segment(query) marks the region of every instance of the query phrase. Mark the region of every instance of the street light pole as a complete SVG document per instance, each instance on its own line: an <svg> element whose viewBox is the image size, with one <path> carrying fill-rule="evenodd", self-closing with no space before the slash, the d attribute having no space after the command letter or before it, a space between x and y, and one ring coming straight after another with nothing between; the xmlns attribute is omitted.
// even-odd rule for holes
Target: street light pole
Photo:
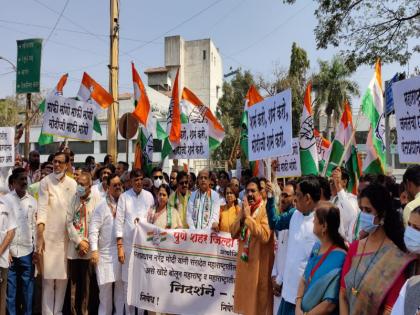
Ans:
<svg viewBox="0 0 420 315"><path fill-rule="evenodd" d="M8 59L2 56L0 56L0 60L3 60L9 64L16 73L17 69L17 68L15 64ZM7 122L8 114L8 107L7 102L5 104L6 108L5 117ZM17 106L18 100L17 94L15 90L15 106Z"/></svg>

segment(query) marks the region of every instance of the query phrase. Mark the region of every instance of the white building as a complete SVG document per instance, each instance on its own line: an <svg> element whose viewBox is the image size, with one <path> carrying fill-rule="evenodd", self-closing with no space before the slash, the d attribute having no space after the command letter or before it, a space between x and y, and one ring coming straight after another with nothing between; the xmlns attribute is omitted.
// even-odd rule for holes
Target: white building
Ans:
<svg viewBox="0 0 420 315"><path fill-rule="evenodd" d="M209 106L212 112L216 111L217 102L222 95L223 75L223 66L221 57L218 50L211 39L205 39L186 41L181 36L171 36L165 38L165 47L164 66L146 69L145 72L148 77L148 85L153 88L166 94L170 94L177 70L180 69L179 78L179 84L180 88L187 87L198 96L205 105Z"/></svg>

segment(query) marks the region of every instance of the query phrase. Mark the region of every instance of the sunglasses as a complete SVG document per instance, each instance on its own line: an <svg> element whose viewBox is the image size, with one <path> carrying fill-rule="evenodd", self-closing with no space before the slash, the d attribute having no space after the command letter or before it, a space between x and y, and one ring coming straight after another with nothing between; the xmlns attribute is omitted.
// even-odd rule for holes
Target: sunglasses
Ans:
<svg viewBox="0 0 420 315"><path fill-rule="evenodd" d="M154 176L155 181L157 179L163 179L163 176Z"/></svg>
<svg viewBox="0 0 420 315"><path fill-rule="evenodd" d="M179 185L183 186L184 185L188 185L188 181L181 181L180 183L179 181Z"/></svg>

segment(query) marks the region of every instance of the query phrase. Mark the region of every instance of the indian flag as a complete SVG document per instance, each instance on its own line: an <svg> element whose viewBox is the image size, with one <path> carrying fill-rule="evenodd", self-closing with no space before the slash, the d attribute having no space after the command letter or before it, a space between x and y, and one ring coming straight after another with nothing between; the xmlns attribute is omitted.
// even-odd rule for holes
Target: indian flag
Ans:
<svg viewBox="0 0 420 315"><path fill-rule="evenodd" d="M314 133L316 140L317 149L318 155L318 160L319 170L322 171L327 161L330 151L330 146L331 144L329 140L323 137L323 136L315 127L314 132Z"/></svg>
<svg viewBox="0 0 420 315"><path fill-rule="evenodd" d="M316 143L316 139L314 133L314 125L312 113L311 96L311 83L309 83L306 90L304 98L304 102L303 111L301 119L301 124L299 136L300 150L300 155L302 175L318 175L318 155Z"/></svg>
<svg viewBox="0 0 420 315"><path fill-rule="evenodd" d="M134 94L134 102L135 108L132 114L140 122L140 127L138 131L138 135L135 152L135 160L134 164L135 168L143 168L147 172L147 168L152 164L153 148L153 137L152 132L155 127L156 129L156 122L152 114L149 100L143 83L133 63L132 64L132 74Z"/></svg>
<svg viewBox="0 0 420 315"><path fill-rule="evenodd" d="M64 86L66 83L68 78L68 74L66 72L60 79L55 88L51 91L50 95L58 95L62 96L63 94L63 90ZM44 134L41 129L40 137L39 135L38 143L41 145L46 145L52 143L53 143L53 137L52 135ZM44 99L39 106L39 111L43 113L45 112L45 99Z"/></svg>
<svg viewBox="0 0 420 315"><path fill-rule="evenodd" d="M344 161L344 166L350 174L350 182L348 187L348 191L355 193L356 191L358 179L360 176L359 157L358 157L356 141L353 132L354 129L350 104L346 101L344 105L344 110L338 126L335 133L335 137L332 144L326 172L326 176L331 176L332 171ZM349 146L346 152L345 151L347 146Z"/></svg>
<svg viewBox="0 0 420 315"><path fill-rule="evenodd" d="M245 103L244 110L242 116L241 126L240 141L240 146L244 155L247 160L249 159L248 142L248 114L247 110L252 106L264 100L264 99L259 93L255 86L251 85L246 95L245 99ZM264 174L264 168L262 165L261 161L254 161L250 163L250 167L253 173L253 176L259 176Z"/></svg>
<svg viewBox="0 0 420 315"><path fill-rule="evenodd" d="M79 89L77 97L81 100L87 102L91 102L96 105L104 109L108 108L114 101L113 97L100 85L85 72L84 73L82 79L81 85Z"/></svg>
<svg viewBox="0 0 420 315"><path fill-rule="evenodd" d="M179 96L179 87L178 83L179 73L179 69L178 69L173 86L171 99L168 111L167 122L167 127L166 132L168 135L168 140L173 150L179 145L181 137L181 118Z"/></svg>
<svg viewBox="0 0 420 315"><path fill-rule="evenodd" d="M368 153L363 164L363 173L384 173L386 165L385 140L385 124L383 91L380 60L378 59L375 65L375 72L362 99L362 110L369 120L370 124L370 130L367 141L367 151Z"/></svg>
<svg viewBox="0 0 420 315"><path fill-rule="evenodd" d="M190 90L188 88L184 87L182 94L181 101L181 120L183 124L186 121L191 123L198 122L208 122L209 138L209 146L210 150L214 150L220 145L224 138L225 134L224 128L208 107L204 105L202 101Z"/></svg>

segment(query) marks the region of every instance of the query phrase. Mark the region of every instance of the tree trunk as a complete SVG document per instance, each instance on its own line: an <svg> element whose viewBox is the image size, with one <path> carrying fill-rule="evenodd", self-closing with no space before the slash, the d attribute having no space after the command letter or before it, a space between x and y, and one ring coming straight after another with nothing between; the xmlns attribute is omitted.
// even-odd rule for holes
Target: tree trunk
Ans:
<svg viewBox="0 0 420 315"><path fill-rule="evenodd" d="M327 131L327 138L330 142L331 141L332 127L332 115L334 114L330 113L332 114L327 115L327 127L326 125Z"/></svg>

